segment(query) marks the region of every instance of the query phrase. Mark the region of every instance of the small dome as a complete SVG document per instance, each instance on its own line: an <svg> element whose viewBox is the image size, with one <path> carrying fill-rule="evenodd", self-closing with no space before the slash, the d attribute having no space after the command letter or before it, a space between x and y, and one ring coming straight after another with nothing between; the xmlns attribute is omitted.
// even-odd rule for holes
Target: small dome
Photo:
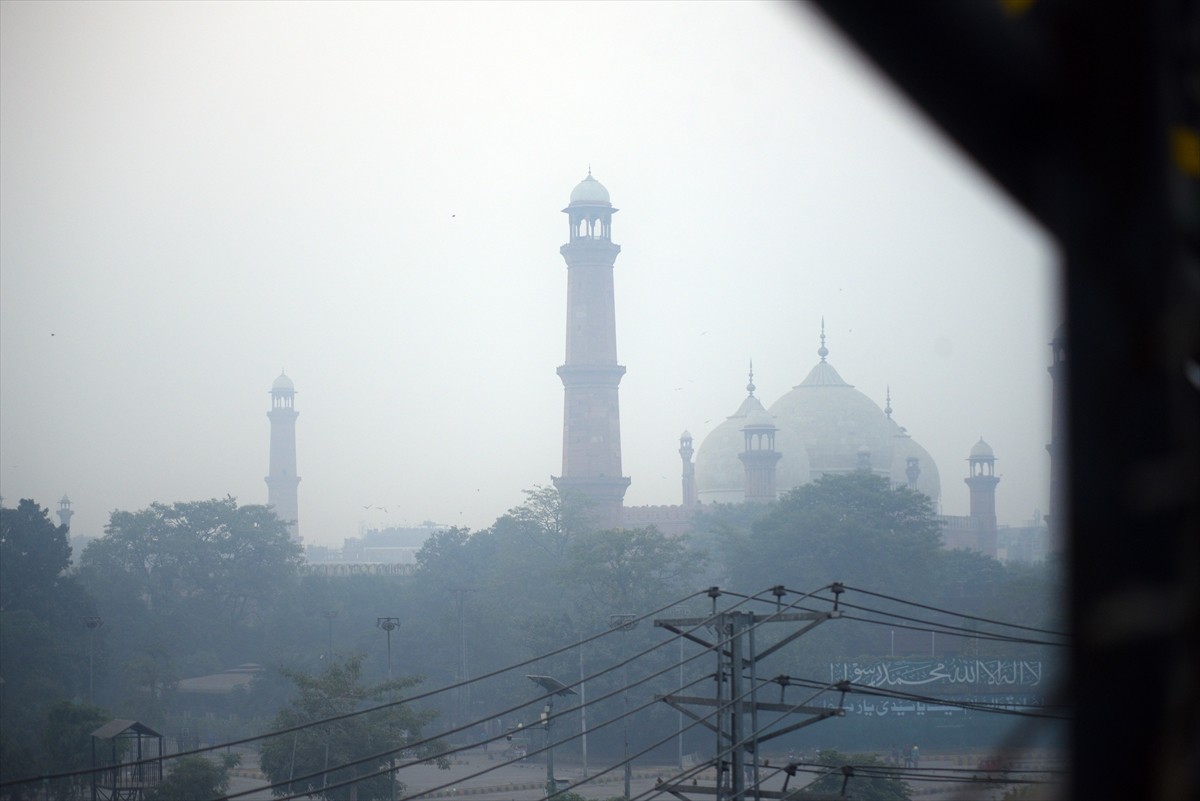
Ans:
<svg viewBox="0 0 1200 801"><path fill-rule="evenodd" d="M994 450L981 438L971 449L970 454L970 459L990 459L994 458Z"/></svg>
<svg viewBox="0 0 1200 801"><path fill-rule="evenodd" d="M680 436L680 441L687 440L693 440L692 434L688 430L684 430Z"/></svg>
<svg viewBox="0 0 1200 801"><path fill-rule="evenodd" d="M611 206L610 196L608 190L592 176L589 169L588 176L574 188L570 196L570 205L596 205Z"/></svg>
<svg viewBox="0 0 1200 801"><path fill-rule="evenodd" d="M280 376L276 378L272 385L272 391L274 392L283 391L294 392L294 383L286 374L281 372Z"/></svg>
<svg viewBox="0 0 1200 801"><path fill-rule="evenodd" d="M769 429L776 429L773 417L763 408L759 407L751 410L747 415L744 428Z"/></svg>

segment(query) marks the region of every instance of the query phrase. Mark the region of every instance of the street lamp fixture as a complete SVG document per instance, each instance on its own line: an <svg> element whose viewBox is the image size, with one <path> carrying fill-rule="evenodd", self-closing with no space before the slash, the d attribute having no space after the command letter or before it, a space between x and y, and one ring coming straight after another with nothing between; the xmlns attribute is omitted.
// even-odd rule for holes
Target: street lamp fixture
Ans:
<svg viewBox="0 0 1200 801"><path fill-rule="evenodd" d="M389 682L392 681L392 661L390 640L392 631L399 627L401 620L397 617L378 617L376 623L377 627L385 631L387 636L387 677Z"/></svg>
<svg viewBox="0 0 1200 801"><path fill-rule="evenodd" d="M553 701L555 696L564 696L577 694L574 690L553 677L541 675L527 675L526 677L551 694L540 714L539 719L545 733L547 749L547 766L546 787L547 797L557 794L557 785L554 776L553 747L551 741L550 729L552 725Z"/></svg>

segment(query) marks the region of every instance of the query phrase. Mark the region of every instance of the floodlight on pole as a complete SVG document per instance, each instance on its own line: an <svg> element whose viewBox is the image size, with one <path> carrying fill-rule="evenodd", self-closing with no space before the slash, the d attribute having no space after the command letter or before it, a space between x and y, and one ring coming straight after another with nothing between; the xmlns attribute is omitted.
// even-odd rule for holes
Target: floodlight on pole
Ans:
<svg viewBox="0 0 1200 801"><path fill-rule="evenodd" d="M84 616L83 621L89 632L89 703L94 703L94 688L93 677L94 655L94 638L95 630L99 628L103 625L103 621L101 617L97 616Z"/></svg>
<svg viewBox="0 0 1200 801"><path fill-rule="evenodd" d="M548 798L557 793L557 785L554 776L553 747L551 741L550 728L553 723L553 701L555 696L564 696L577 694L574 690L553 677L541 675L527 675L526 677L551 694L539 716L541 724L545 733L547 760L546 793Z"/></svg>
<svg viewBox="0 0 1200 801"><path fill-rule="evenodd" d="M392 671L392 655L390 639L392 631L399 627L400 621L398 617L378 617L376 623L377 627L385 631L387 639L387 678L390 685L393 678ZM395 782L394 757L389 759L389 784L390 798L395 801Z"/></svg>
<svg viewBox="0 0 1200 801"><path fill-rule="evenodd" d="M377 627L385 631L387 638L387 678L390 683L393 679L392 670L392 653L390 641L392 631L399 627L401 620L397 617L378 617L376 623Z"/></svg>

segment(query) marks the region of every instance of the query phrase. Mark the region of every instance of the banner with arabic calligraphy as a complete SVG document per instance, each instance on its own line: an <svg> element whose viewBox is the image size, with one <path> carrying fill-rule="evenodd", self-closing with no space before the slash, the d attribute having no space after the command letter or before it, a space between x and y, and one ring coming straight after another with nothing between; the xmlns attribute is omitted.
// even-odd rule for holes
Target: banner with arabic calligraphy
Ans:
<svg viewBox="0 0 1200 801"><path fill-rule="evenodd" d="M845 680L874 687L905 687L934 685L945 688L953 687L962 691L1019 687L1028 688L1040 686L1042 679L1042 662L1038 660L994 660L958 658L920 660L881 660L873 662L838 662L830 664L831 681Z"/></svg>
<svg viewBox="0 0 1200 801"><path fill-rule="evenodd" d="M953 699L943 699L944 703L933 701L928 702L900 699L876 699L852 700L847 698L844 707L848 715L874 716L879 717L890 715L900 717L911 714L918 716L934 715L945 716L971 714L971 710L959 704L983 704L992 709L1002 709L1021 710L1040 706L1045 702L1041 695L989 695L961 697L957 696ZM825 706L831 708L836 705L832 702L825 702Z"/></svg>

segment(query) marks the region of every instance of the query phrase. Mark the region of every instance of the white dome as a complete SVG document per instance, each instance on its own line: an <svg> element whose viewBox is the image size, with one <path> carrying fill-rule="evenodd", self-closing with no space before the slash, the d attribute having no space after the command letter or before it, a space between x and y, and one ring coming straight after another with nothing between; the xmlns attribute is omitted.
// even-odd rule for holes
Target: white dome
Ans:
<svg viewBox="0 0 1200 801"><path fill-rule="evenodd" d="M782 455L776 471L776 484L780 495L825 474L841 474L857 470L861 453L868 453L873 472L887 477L893 486L907 486L907 458L917 457L920 470L916 488L937 503L940 498L940 474L930 454L903 431L876 403L844 380L824 358L828 352L822 345L821 358L803 381L765 410L777 430L775 436L776 450ZM747 397L737 412L714 429L703 440L697 451L695 473L698 498L703 502L743 502L745 469L737 455L745 450L743 427L760 425L762 405L753 395Z"/></svg>
<svg viewBox="0 0 1200 801"><path fill-rule="evenodd" d="M570 205L596 205L611 206L609 191L598 181L593 178L590 172L572 191L570 197Z"/></svg>
<svg viewBox="0 0 1200 801"><path fill-rule="evenodd" d="M734 414L730 416L705 437L697 452L695 470L697 497L701 503L740 503L744 501L745 479L745 466L737 455L745 451L744 427L763 421L778 426L756 397L748 395ZM809 482L809 459L802 443L787 430L780 428L775 435L775 450L782 455L776 467L776 482L781 491Z"/></svg>

